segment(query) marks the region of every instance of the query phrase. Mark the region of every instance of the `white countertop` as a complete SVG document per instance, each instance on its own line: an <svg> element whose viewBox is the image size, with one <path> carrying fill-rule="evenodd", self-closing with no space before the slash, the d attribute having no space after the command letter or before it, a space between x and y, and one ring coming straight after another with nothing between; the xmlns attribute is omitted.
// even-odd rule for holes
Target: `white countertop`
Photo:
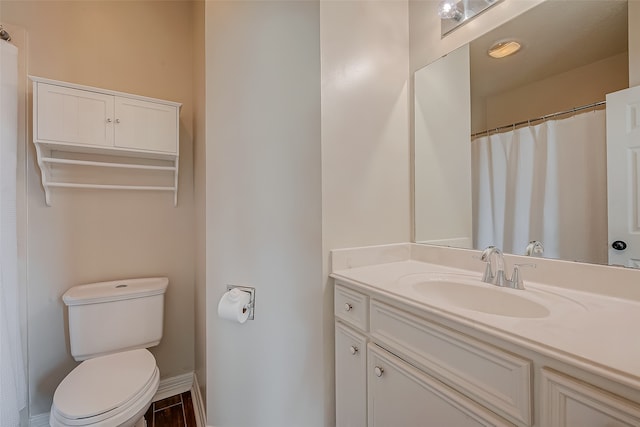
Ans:
<svg viewBox="0 0 640 427"><path fill-rule="evenodd" d="M494 285L482 283L480 273L412 259L385 259L384 263L349 266L341 260L335 263L331 276L352 285L384 296L483 331L516 344L563 361L640 390L640 302L633 300L526 281L526 270L522 270L526 290L499 288ZM537 317L524 317L493 314L467 309L432 298L416 290L416 285L434 277L446 280L451 277L482 287L491 287L493 291L510 293L546 307L549 312Z"/></svg>

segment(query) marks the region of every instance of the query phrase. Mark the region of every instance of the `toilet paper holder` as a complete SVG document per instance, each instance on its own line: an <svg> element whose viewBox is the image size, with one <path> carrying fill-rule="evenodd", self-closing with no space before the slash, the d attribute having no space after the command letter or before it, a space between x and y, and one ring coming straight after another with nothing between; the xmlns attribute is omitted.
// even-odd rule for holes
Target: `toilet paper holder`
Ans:
<svg viewBox="0 0 640 427"><path fill-rule="evenodd" d="M246 292L250 294L250 300L248 305L246 306L249 311L249 315L248 320L254 320L255 296L255 288L246 286L238 285L226 285L227 292L233 289L237 289L241 291Z"/></svg>

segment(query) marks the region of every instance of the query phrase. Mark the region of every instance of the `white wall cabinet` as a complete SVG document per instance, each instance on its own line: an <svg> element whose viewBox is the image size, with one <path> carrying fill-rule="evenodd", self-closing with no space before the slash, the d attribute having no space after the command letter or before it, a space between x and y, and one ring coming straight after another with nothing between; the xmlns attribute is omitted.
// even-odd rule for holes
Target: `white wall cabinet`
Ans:
<svg viewBox="0 0 640 427"><path fill-rule="evenodd" d="M174 204L177 204L178 165L179 155L179 111L182 104L36 77L31 77L33 84L33 136L47 205L51 204L50 189L57 187L95 189L109 189L170 191L174 193ZM88 180L59 179L60 176L86 178L86 169L112 169L116 172L110 176L123 175L123 170L148 172L141 184L136 182L108 182L109 174L101 173L98 179ZM85 171L81 175L59 169L64 168L84 167Z"/></svg>
<svg viewBox="0 0 640 427"><path fill-rule="evenodd" d="M395 301L369 293L368 288L336 282L334 305L336 320L336 427L449 426L589 427L640 427L640 391L591 374L581 374L581 370L573 367L571 376L559 370L565 363L527 349L507 350L487 341L481 341L468 331L464 332L454 329L449 321L446 327L413 310L409 312ZM358 346L358 357L350 360L349 346ZM368 352L360 351L366 342ZM576 373L590 379L575 378ZM366 375L361 372L366 363Z"/></svg>

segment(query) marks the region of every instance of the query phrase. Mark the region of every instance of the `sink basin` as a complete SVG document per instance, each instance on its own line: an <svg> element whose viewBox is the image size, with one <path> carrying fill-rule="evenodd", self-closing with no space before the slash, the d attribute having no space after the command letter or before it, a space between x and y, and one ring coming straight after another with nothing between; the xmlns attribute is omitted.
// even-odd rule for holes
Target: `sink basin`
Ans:
<svg viewBox="0 0 640 427"><path fill-rule="evenodd" d="M527 291L504 288L482 283L472 284L444 278L440 278L412 284L413 290L420 294L426 301L489 314L521 318L545 318L551 313L545 306L529 299L519 293L526 293Z"/></svg>

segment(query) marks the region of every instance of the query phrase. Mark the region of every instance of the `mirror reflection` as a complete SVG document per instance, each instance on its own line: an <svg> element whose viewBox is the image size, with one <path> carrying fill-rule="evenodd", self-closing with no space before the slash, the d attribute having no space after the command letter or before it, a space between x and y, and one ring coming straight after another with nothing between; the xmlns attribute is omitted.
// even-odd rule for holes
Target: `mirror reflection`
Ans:
<svg viewBox="0 0 640 427"><path fill-rule="evenodd" d="M607 94L620 93L629 86L627 2L615 0L572 2L549 0L415 73L415 241L480 249L493 244L510 253L588 262L635 265L629 249L614 249L614 242L628 242L628 215L617 220L620 224L611 228L612 210L633 212L633 204L609 206L613 196L628 204L633 188L622 188L633 179L633 170L625 171L624 157L607 166L617 156L609 153L607 118L616 107L607 102ZM494 45L500 51L520 44L520 50L500 58L492 58L488 52ZM617 169L624 170L618 178L607 177L607 173Z"/></svg>

